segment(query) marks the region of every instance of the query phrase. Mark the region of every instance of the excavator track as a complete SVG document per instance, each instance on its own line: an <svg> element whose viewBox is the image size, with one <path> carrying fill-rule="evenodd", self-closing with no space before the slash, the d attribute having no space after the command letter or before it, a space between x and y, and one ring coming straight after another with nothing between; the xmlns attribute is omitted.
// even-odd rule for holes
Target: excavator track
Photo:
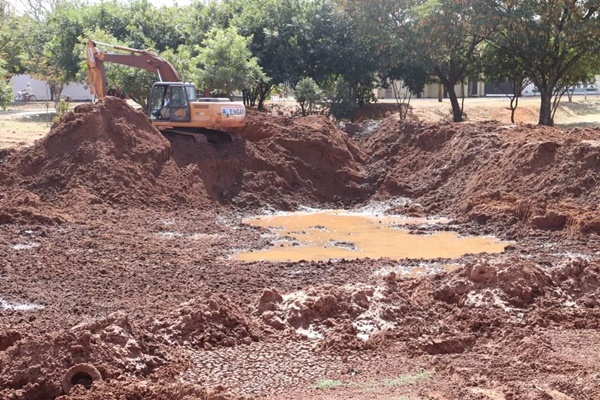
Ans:
<svg viewBox="0 0 600 400"><path fill-rule="evenodd" d="M170 140L178 140L183 137L189 138L195 142L206 142L214 144L227 143L232 142L232 136L225 132L216 130L201 128L169 128L165 129L160 129L161 133Z"/></svg>

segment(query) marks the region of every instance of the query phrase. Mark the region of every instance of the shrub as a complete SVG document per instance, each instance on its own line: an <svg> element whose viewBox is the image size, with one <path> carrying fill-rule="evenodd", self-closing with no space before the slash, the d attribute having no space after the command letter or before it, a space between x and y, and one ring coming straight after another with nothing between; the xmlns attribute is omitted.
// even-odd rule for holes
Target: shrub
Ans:
<svg viewBox="0 0 600 400"><path fill-rule="evenodd" d="M56 122L69 111L70 105L66 100L62 99L61 99L56 103L55 108L57 112L57 116L54 117L52 121L54 123Z"/></svg>
<svg viewBox="0 0 600 400"><path fill-rule="evenodd" d="M352 92L350 84L340 77L338 77L333 83L329 96L328 105L330 113L333 117L339 120L350 116L356 107L356 102Z"/></svg>
<svg viewBox="0 0 600 400"><path fill-rule="evenodd" d="M315 106L323 99L322 91L313 79L309 77L305 77L299 82L295 88L295 97L300 106L302 115L305 116L314 112Z"/></svg>

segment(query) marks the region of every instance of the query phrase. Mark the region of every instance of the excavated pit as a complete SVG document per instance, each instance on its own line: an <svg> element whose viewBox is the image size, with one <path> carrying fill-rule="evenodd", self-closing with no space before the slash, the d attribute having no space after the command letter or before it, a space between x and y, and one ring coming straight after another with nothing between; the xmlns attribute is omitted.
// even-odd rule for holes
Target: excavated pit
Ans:
<svg viewBox="0 0 600 400"><path fill-rule="evenodd" d="M288 118L249 111L247 127L235 133L233 142L216 145L164 138L143 116L118 99L108 98L97 105L81 105L52 127L48 135L28 148L0 156L0 399L127 399L357 398L572 399L600 399L597 366L600 362L600 264L599 215L600 129L561 130L521 125L505 127L497 123L429 124L386 119L351 137L324 117ZM375 258L320 261L240 262L228 257L246 248L267 248L273 239L265 229L242 223L246 216L281 210L293 211L301 207L362 209L386 203L386 214L425 218L434 215L449 217L448 232L494 235L513 241L502 254L469 255L431 260ZM431 267L437 272L414 278L403 272ZM411 225L412 235L428 235L432 229ZM336 240L329 245L352 248L352 240ZM323 389L324 382L337 382L335 389ZM44 305L34 311L17 306Z"/></svg>

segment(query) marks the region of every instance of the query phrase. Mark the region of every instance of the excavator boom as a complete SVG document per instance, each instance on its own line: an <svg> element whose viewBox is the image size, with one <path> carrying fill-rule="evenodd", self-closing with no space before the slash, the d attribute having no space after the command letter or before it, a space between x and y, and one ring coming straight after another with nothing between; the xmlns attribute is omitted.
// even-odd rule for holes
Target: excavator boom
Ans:
<svg viewBox="0 0 600 400"><path fill-rule="evenodd" d="M105 98L107 91L107 86L104 68L104 62L109 62L147 70L156 74L161 82L177 82L181 81L179 74L169 62L158 56L147 51L120 46L106 44L89 40L87 45L86 54L88 69L88 77L90 92L99 99ZM131 54L112 53L98 50L97 43L119 50L127 52Z"/></svg>

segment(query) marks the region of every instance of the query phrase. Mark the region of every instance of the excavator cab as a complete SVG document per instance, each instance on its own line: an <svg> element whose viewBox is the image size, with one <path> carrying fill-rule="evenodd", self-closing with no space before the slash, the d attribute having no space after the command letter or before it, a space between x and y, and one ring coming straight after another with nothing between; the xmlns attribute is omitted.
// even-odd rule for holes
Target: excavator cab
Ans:
<svg viewBox="0 0 600 400"><path fill-rule="evenodd" d="M191 118L190 106L190 102L195 101L196 97L196 90L193 84L189 84L177 82L160 82L153 85L148 105L147 115L152 121L157 120L179 122L189 122Z"/></svg>

